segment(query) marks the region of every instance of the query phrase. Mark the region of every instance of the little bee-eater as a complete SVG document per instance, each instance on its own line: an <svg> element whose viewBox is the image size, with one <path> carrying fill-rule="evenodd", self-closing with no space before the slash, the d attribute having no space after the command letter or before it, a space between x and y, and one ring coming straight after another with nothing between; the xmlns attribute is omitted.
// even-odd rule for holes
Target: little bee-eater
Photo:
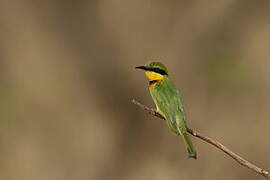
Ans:
<svg viewBox="0 0 270 180"><path fill-rule="evenodd" d="M150 82L148 87L153 100L156 106L157 110L166 120L168 126L170 130L174 133L183 137L184 143L187 149L189 157L196 159L196 152L194 148L190 138L187 131L187 124L183 105L182 101L181 96L171 80L170 80L166 66L159 62L148 62L143 66L139 66L135 68L140 69L145 71L146 76Z"/></svg>

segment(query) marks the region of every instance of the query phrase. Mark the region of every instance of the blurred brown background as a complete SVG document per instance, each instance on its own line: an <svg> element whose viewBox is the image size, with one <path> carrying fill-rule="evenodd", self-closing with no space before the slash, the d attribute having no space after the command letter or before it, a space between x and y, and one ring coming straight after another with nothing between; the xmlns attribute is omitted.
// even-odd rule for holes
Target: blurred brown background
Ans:
<svg viewBox="0 0 270 180"><path fill-rule="evenodd" d="M204 134L219 140L233 150L260 166L270 168L269 150L270 86L269 58L270 44L270 0L255 1L247 0L196 1L174 0L170 1L154 0L118 0L108 1L97 0L61 1L49 0L43 1L1 0L0 5L0 120L0 180L7 180L120 180L153 179L157 180L202 179L263 179L253 172L240 166L223 153L209 145L193 138L198 152L198 161L188 159L180 138L171 134L164 123L148 115L129 101L135 97L145 104L154 107L147 89L147 82L142 72L136 71L134 67L152 59L161 61L168 66L171 77L184 96L189 125Z"/></svg>

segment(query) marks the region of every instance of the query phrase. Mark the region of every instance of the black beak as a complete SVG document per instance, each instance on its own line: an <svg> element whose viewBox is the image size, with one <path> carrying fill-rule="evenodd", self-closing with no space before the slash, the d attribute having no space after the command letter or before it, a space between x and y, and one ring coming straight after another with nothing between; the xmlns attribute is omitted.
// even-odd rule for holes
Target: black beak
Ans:
<svg viewBox="0 0 270 180"><path fill-rule="evenodd" d="M147 70L148 70L148 68L144 66L138 66L134 68L138 69Z"/></svg>

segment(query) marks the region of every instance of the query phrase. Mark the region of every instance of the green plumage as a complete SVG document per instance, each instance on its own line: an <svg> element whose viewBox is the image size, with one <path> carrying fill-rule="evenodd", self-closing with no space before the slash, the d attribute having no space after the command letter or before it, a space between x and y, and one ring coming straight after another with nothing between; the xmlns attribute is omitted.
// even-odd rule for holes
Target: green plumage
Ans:
<svg viewBox="0 0 270 180"><path fill-rule="evenodd" d="M164 74L162 80L158 80L153 84L149 86L149 90L157 109L157 111L165 117L167 125L172 132L183 137L184 143L187 149L189 157L196 159L196 152L190 139L189 135L187 131L187 124L183 105L181 96L170 79L169 79L168 75ZM146 69L143 70L149 71L153 71L158 68L158 69L162 70L167 73L167 69L163 64L156 62L152 62L145 64Z"/></svg>
<svg viewBox="0 0 270 180"><path fill-rule="evenodd" d="M158 82L153 86L149 88L150 93L156 105L158 112L164 116L166 120L167 124L172 132L176 133L174 134L182 135L183 139L188 151L189 157L197 158L196 157L196 151L195 151L191 141L187 132L187 125L183 105L181 101L181 97L179 93L171 81L166 75L163 80L160 82Z"/></svg>

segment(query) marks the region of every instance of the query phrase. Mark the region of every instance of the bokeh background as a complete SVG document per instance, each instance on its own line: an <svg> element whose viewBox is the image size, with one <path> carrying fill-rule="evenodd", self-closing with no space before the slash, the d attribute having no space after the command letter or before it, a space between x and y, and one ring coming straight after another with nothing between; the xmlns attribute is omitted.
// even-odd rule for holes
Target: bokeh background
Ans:
<svg viewBox="0 0 270 180"><path fill-rule="evenodd" d="M5 180L135 180L153 179L157 180L228 179L263 179L253 172L242 167L223 153L198 139L192 138L199 154L197 160L188 159L180 138L170 133L165 123L149 115L131 103L131 98L136 98L141 102L149 106L154 107L147 89L147 82L143 73L134 69L136 65L141 65L150 60L157 60L167 64L172 79L183 94L188 118L189 126L208 136L219 140L233 150L260 166L270 168L269 148L270 110L270 60L270 1L233 0L206 1L164 0L93 0L63 1L51 0L41 1L19 0L1 0L0 7L0 179Z"/></svg>

